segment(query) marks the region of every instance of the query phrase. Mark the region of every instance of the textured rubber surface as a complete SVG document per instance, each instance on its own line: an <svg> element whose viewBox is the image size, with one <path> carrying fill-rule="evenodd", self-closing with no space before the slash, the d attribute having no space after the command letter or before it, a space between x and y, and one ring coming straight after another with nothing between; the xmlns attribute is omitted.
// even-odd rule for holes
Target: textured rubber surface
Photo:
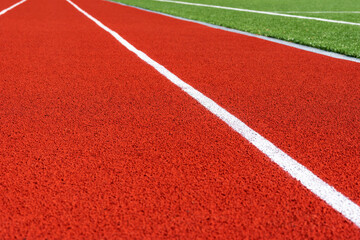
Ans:
<svg viewBox="0 0 360 240"><path fill-rule="evenodd" d="M358 81L360 77L360 64L339 60L324 56L261 40L208 28L200 25L185 22L127 7L114 7L114 4L100 1L90 1L85 5L82 0L77 2L82 3L90 13L99 18L111 28L120 33L137 47L162 64L184 80L217 102L297 160L312 170L316 174L334 186L354 201L360 203L359 179L360 133L360 99L358 95L360 88ZM140 29L144 24L147 29Z"/></svg>
<svg viewBox="0 0 360 240"><path fill-rule="evenodd" d="M5 9L6 9L15 4L18 2L20 2L20 0L1 0L0 3L0 12Z"/></svg>
<svg viewBox="0 0 360 240"><path fill-rule="evenodd" d="M2 68L0 79L0 238L24 238L28 239L51 238L187 238L261 238L266 239L293 238L356 239L360 237L360 230L305 189L219 120L140 60L63 0L31 0L0 18L1 31L0 40L0 64ZM207 79L203 77L208 58L215 67L232 54L237 61L238 52L219 52L215 63L204 39L190 49L181 53L180 49L188 49L188 44L179 40L181 35L191 41L195 36L198 25L178 23L179 38L162 35L161 26L155 27L150 20L172 23L171 19L144 14L140 11L96 1L74 1L95 16L110 25L131 42L188 81L224 104L235 113L254 107L255 116L242 116L256 124L267 119L257 118L255 111L260 106L238 101L237 82L231 82L223 70L221 78L209 67ZM253 87L254 100L260 101L264 88L255 89L257 79L248 78L249 88ZM209 39L219 34L218 44L228 48L222 32L200 27L204 31L209 31ZM266 52L266 43L252 45ZM351 188L353 183L342 182L345 189ZM162 50L154 39L162 39ZM164 49L176 45L172 53ZM251 37L247 42L242 38L244 45L251 44ZM305 54L303 58L312 58L317 56ZM231 39L238 35L227 33ZM338 170L346 171L348 165ZM181 59L192 54L190 59ZM245 60L236 64L247 64ZM303 54L295 51L294 56ZM332 180L336 176L327 176Z"/></svg>

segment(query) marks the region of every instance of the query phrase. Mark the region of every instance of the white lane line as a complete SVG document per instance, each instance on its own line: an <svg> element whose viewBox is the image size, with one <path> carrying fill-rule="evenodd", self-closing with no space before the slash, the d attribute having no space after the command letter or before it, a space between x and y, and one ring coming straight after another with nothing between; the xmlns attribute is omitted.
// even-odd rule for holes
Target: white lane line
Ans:
<svg viewBox="0 0 360 240"><path fill-rule="evenodd" d="M273 12L261 11L246 9L228 7L213 5L185 2L178 1L164 0L154 0L152 1L171 3L187 5L203 7L213 8L229 10L244 12L255 13L269 15L286 17L293 18L311 20L326 22L343 24L360 26L360 23L358 23L343 21L327 19L320 18L314 17L310 17L295 15L284 14Z"/></svg>
<svg viewBox="0 0 360 240"><path fill-rule="evenodd" d="M70 0L65 0L105 31L112 35L120 43L130 51L137 55L140 59L144 61L177 86L197 101L208 110L219 118L251 143L293 177L299 181L312 192L360 228L360 207L353 202L348 198L339 192L333 187L326 183L305 167L293 159L269 141L253 130L240 120L220 106L215 102L188 84L183 81L171 72L148 56L143 52L137 49L117 33L106 26L101 22L80 8Z"/></svg>
<svg viewBox="0 0 360 240"><path fill-rule="evenodd" d="M27 1L28 0L23 0L13 5L8 8L3 10L0 12L0 16L4 14L14 8L23 3Z"/></svg>

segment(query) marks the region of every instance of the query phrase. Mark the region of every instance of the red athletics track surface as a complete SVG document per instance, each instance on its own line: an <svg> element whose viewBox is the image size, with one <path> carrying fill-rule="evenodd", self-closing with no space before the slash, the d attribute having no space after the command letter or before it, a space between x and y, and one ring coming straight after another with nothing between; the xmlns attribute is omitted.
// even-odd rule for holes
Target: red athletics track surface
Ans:
<svg viewBox="0 0 360 240"><path fill-rule="evenodd" d="M311 170L322 179L329 183L360 205L360 130L360 83L360 64L332 58L253 38L206 27L201 25L182 21L100 0L75 0L79 5L110 28L116 31L135 46L163 65L183 80L214 100L284 151Z"/></svg>
<svg viewBox="0 0 360 240"><path fill-rule="evenodd" d="M266 239L293 238L356 239L360 237L359 229L285 173L221 121L122 46L118 42L63 0L30 0L0 17L0 64L1 68L0 83L0 238L154 238L261 238ZM355 94L358 88L355 84L357 64L332 59L271 43L220 31L96 0L92 1L76 0L77 4L183 79L221 104L325 180L358 203L356 171L357 143L347 139L345 134L334 135L339 132L349 134L349 138L359 138L355 128L351 133L351 124L358 124L357 114L359 107ZM298 74L314 77L300 80ZM331 138L321 134L330 133L334 132ZM340 146L334 144L341 140L344 144ZM334 154L327 153L328 149L334 150ZM348 79L338 78L349 75Z"/></svg>
<svg viewBox="0 0 360 240"><path fill-rule="evenodd" d="M8 8L18 2L20 1L18 0L1 0L0 3L0 12L3 10Z"/></svg>

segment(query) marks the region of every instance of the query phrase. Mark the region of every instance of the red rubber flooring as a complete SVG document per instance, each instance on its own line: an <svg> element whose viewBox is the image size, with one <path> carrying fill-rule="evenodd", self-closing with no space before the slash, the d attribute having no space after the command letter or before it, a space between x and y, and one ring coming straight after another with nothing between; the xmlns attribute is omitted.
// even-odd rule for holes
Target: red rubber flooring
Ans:
<svg viewBox="0 0 360 240"><path fill-rule="evenodd" d="M18 2L20 2L20 0L1 0L0 3L0 12L5 9L6 9L15 4Z"/></svg>
<svg viewBox="0 0 360 240"><path fill-rule="evenodd" d="M93 0L76 0L75 2L112 29L118 32L135 46L166 67L186 82L214 100L284 151L359 204L360 200L360 130L360 83L360 64L327 57L262 40L209 28L203 26L174 19L103 1Z"/></svg>
<svg viewBox="0 0 360 240"><path fill-rule="evenodd" d="M122 239L197 239L246 239L360 239L360 229L311 193L220 120L130 52L64 0L30 0L0 17L0 159L0 238L5 239ZM225 32L97 0L76 0L74 2L187 82L216 101L286 152L354 201L359 203L359 162L359 107L358 64L333 59L252 38Z"/></svg>

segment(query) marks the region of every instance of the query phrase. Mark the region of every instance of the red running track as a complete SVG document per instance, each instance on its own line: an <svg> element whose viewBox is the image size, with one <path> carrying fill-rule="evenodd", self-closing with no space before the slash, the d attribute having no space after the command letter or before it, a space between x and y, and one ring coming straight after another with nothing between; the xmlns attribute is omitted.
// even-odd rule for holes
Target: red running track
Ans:
<svg viewBox="0 0 360 240"><path fill-rule="evenodd" d="M1 238L155 238L255 238L269 239L290 238L359 239L359 229L285 173L221 121L122 46L118 42L63 0L28 0L27 2L0 17L0 64L1 68L0 85L0 234ZM353 200L359 204L356 162L359 155L357 141L359 134L354 126L358 125L359 102L355 95L359 88L356 84L358 65L313 54L268 42L221 31L97 0L89 1L77 0L76 3L183 79L212 98Z"/></svg>
<svg viewBox="0 0 360 240"><path fill-rule="evenodd" d="M5 9L6 9L15 4L18 2L20 2L20 0L1 0L0 3L0 12Z"/></svg>
<svg viewBox="0 0 360 240"><path fill-rule="evenodd" d="M119 33L136 47L146 53L156 61L162 64L183 80L218 103L316 174L356 202L360 205L360 130L360 83L360 64L332 58L262 40L209 28L204 26L134 9L103 1L93 0L77 0L75 2L112 29Z"/></svg>

